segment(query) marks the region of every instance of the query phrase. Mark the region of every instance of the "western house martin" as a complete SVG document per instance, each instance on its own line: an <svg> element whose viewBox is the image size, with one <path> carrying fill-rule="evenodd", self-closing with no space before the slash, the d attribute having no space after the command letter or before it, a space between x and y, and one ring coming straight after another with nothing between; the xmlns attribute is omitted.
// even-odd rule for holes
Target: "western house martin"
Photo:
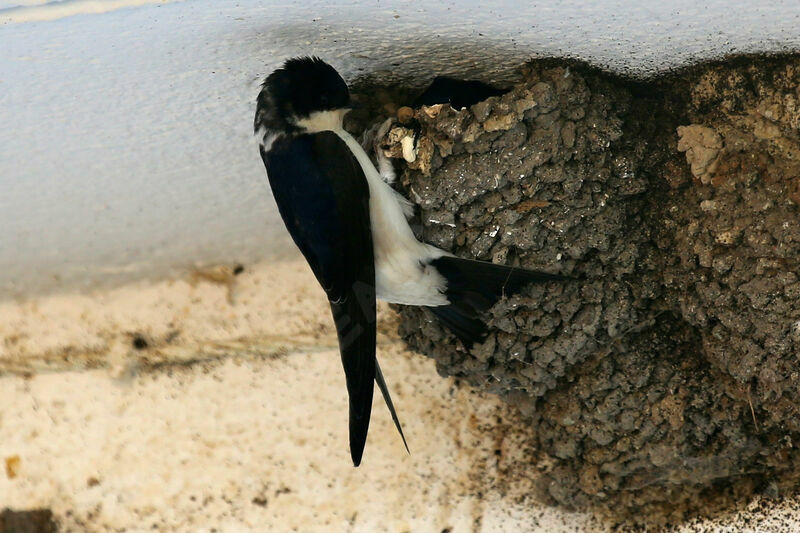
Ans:
<svg viewBox="0 0 800 533"><path fill-rule="evenodd" d="M254 126L260 142L260 152L277 206L289 232L328 297L336 328L349 398L349 431L351 458L355 466L360 465L368 431L375 380L378 385L402 439L406 441L376 357L376 297L392 303L427 307L457 336L468 350L486 336L487 327L480 316L502 297L514 293L528 283L560 279L557 275L462 258L416 239L407 220L413 212L413 205L383 179L360 144L342 127L343 118L352 106L347 85L334 68L315 56L290 59L267 77L258 96Z"/></svg>

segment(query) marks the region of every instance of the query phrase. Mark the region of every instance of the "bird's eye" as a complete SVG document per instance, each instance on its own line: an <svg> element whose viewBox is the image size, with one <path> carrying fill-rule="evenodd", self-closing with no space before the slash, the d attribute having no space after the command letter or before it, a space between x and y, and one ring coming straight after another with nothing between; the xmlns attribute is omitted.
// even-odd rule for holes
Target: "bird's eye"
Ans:
<svg viewBox="0 0 800 533"><path fill-rule="evenodd" d="M322 95L320 99L320 103L324 106L328 105L329 100L327 95Z"/></svg>

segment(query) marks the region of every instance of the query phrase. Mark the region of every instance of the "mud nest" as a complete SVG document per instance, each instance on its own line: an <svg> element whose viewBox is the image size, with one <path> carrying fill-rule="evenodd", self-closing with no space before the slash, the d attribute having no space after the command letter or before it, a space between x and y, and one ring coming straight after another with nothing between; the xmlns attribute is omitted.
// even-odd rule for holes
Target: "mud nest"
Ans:
<svg viewBox="0 0 800 533"><path fill-rule="evenodd" d="M457 111L446 105L417 108L383 138L387 155L403 158L402 138L418 131L414 152L401 161L401 188L420 206L415 228L421 239L461 256L561 273L570 280L533 286L499 303L489 312L490 332L486 342L468 351L424 309L400 306L402 335L412 348L436 359L438 371L499 394L528 417L539 448L557 461L543 483L544 494L563 505L663 514L673 520L719 500L758 492L774 495L797 486L800 433L800 259L800 58L742 59L698 67L647 83L631 83L576 64L537 62L525 66L519 83L506 94Z"/></svg>

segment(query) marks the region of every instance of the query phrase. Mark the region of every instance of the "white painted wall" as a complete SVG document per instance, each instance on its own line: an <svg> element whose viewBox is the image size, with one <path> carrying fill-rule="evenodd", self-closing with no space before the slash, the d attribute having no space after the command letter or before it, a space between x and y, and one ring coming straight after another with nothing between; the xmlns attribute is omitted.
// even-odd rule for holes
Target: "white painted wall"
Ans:
<svg viewBox="0 0 800 533"><path fill-rule="evenodd" d="M251 132L253 102L261 78L288 56L313 53L328 59L349 79L361 73L380 73L386 77L411 75L423 82L438 72L490 78L500 77L529 56L560 55L576 57L619 71L644 76L686 63L736 52L800 50L800 3L796 0L763 1L623 0L540 2L442 2L361 0L281 2L274 0L191 0L158 4L146 0L64 1L0 0L0 298L144 276L161 276L195 264L256 260L292 250L274 209Z"/></svg>

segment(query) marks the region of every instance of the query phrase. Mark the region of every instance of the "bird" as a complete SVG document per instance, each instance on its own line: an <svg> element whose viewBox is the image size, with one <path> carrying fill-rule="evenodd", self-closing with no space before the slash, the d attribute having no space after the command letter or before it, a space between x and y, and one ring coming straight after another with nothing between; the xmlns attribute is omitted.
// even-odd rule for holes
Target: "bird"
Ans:
<svg viewBox="0 0 800 533"><path fill-rule="evenodd" d="M408 446L387 386L376 357L376 298L397 304L427 307L468 349L485 338L488 327L480 316L502 297L517 292L528 283L561 279L559 275L462 258L417 239L407 221L413 214L413 205L382 177L359 142L343 128L343 116L355 106L345 81L332 66L315 56L290 58L266 77L257 96L254 129L272 193L285 226L327 296L334 321L349 400L349 437L351 458L355 467L361 463L368 433L375 382L379 388L407 451Z"/></svg>

